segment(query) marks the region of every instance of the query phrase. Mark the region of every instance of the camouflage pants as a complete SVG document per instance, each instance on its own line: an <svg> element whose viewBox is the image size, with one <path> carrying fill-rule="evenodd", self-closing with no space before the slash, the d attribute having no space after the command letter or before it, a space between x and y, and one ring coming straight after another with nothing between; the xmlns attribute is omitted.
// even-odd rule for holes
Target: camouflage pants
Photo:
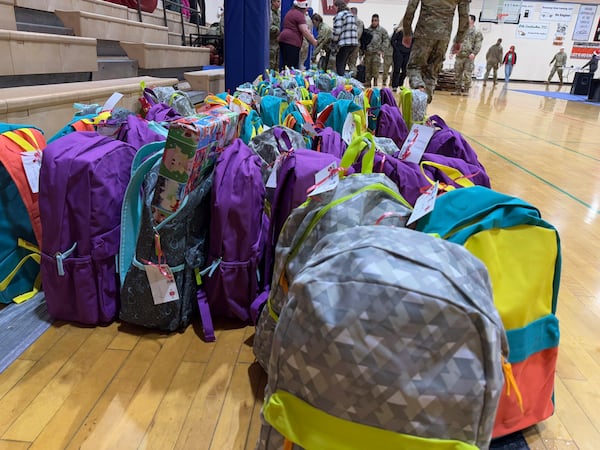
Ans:
<svg viewBox="0 0 600 450"><path fill-rule="evenodd" d="M407 74L409 78L410 87L413 89L425 88L428 96L428 102L431 102L437 81L437 78L443 63L445 54L448 48L449 38L441 40L422 38L418 38L414 40L407 67Z"/></svg>
<svg viewBox="0 0 600 450"><path fill-rule="evenodd" d="M365 86L369 87L378 85L379 72L381 63L380 57L378 52L366 52L364 59L366 78Z"/></svg>
<svg viewBox="0 0 600 450"><path fill-rule="evenodd" d="M270 69L279 70L279 45L277 41L276 42L272 42L270 45L270 60L269 65Z"/></svg>
<svg viewBox="0 0 600 450"><path fill-rule="evenodd" d="M489 76L490 71L493 71L493 82L496 83L497 81L498 63L487 63L486 66L486 71L484 77L484 82L486 82Z"/></svg>
<svg viewBox="0 0 600 450"><path fill-rule="evenodd" d="M347 63L349 70L350 71L355 75L356 75L357 69L357 62L359 54L359 47L357 46L353 51L348 58Z"/></svg>
<svg viewBox="0 0 600 450"><path fill-rule="evenodd" d="M474 69L474 61L467 57L458 57L457 55L455 62L454 68L455 72L455 86L457 90L464 88L465 92L469 90L471 86L473 73Z"/></svg>
<svg viewBox="0 0 600 450"><path fill-rule="evenodd" d="M383 69L382 82L382 86L388 86L388 78L390 78L390 69L392 65L393 59L392 55L385 55L383 61Z"/></svg>
<svg viewBox="0 0 600 450"><path fill-rule="evenodd" d="M547 80L549 83L556 72L558 75L561 85L563 82L563 70L562 66L552 66L550 73Z"/></svg>

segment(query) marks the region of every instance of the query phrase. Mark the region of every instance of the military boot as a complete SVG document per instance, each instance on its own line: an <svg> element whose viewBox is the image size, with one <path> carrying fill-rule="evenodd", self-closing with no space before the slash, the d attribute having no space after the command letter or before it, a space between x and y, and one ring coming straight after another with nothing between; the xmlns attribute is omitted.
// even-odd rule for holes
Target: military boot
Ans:
<svg viewBox="0 0 600 450"><path fill-rule="evenodd" d="M462 92L462 96L469 96L469 88L465 88Z"/></svg>
<svg viewBox="0 0 600 450"><path fill-rule="evenodd" d="M459 96L462 95L462 89L460 88L456 88L455 91L451 92L451 95Z"/></svg>

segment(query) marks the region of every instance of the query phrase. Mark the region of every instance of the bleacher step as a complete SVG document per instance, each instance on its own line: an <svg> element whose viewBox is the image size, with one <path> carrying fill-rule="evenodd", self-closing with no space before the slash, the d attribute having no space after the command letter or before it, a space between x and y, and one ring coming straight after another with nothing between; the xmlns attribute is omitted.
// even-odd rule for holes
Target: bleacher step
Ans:
<svg viewBox="0 0 600 450"><path fill-rule="evenodd" d="M102 104L115 92L119 92L125 96L117 105L134 111L139 111L139 98L141 94L140 82L144 82L148 87L157 86L172 86L178 83L178 79L170 78L137 77L131 78L35 86L0 89L0 122L29 124L37 126L44 130L47 136L52 136L70 120L74 114L73 103L94 104Z"/></svg>

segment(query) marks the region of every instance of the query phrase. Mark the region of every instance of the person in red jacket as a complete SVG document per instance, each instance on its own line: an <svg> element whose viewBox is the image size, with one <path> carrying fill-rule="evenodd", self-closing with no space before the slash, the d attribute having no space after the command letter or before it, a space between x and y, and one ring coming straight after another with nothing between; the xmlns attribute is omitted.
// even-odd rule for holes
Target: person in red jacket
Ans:
<svg viewBox="0 0 600 450"><path fill-rule="evenodd" d="M515 46L511 46L509 50L505 55L503 61L504 66L505 64L505 83L509 82L513 67L516 63L517 57L515 50Z"/></svg>

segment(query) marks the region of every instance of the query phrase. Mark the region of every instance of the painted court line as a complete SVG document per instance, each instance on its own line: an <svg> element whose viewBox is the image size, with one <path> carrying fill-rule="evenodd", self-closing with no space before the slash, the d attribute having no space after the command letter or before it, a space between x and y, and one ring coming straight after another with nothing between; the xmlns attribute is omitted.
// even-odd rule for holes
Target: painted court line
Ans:
<svg viewBox="0 0 600 450"><path fill-rule="evenodd" d="M589 204L570 193L547 180L541 177L535 173L519 164L507 157L502 154L471 137L463 133L463 135L472 141L476 143L491 153L499 157L542 182L557 191L563 194L582 205L600 215L600 210L595 209Z"/></svg>
<svg viewBox="0 0 600 450"><path fill-rule="evenodd" d="M506 128L518 132L527 136L532 137L562 149L576 154L589 159L596 161L600 161L600 158L595 157L591 155L584 153L578 151L549 140L541 138L539 135L532 134L527 132L498 121L493 120L486 116L481 115L476 113L470 113L478 117L484 118L486 121L501 125Z"/></svg>

